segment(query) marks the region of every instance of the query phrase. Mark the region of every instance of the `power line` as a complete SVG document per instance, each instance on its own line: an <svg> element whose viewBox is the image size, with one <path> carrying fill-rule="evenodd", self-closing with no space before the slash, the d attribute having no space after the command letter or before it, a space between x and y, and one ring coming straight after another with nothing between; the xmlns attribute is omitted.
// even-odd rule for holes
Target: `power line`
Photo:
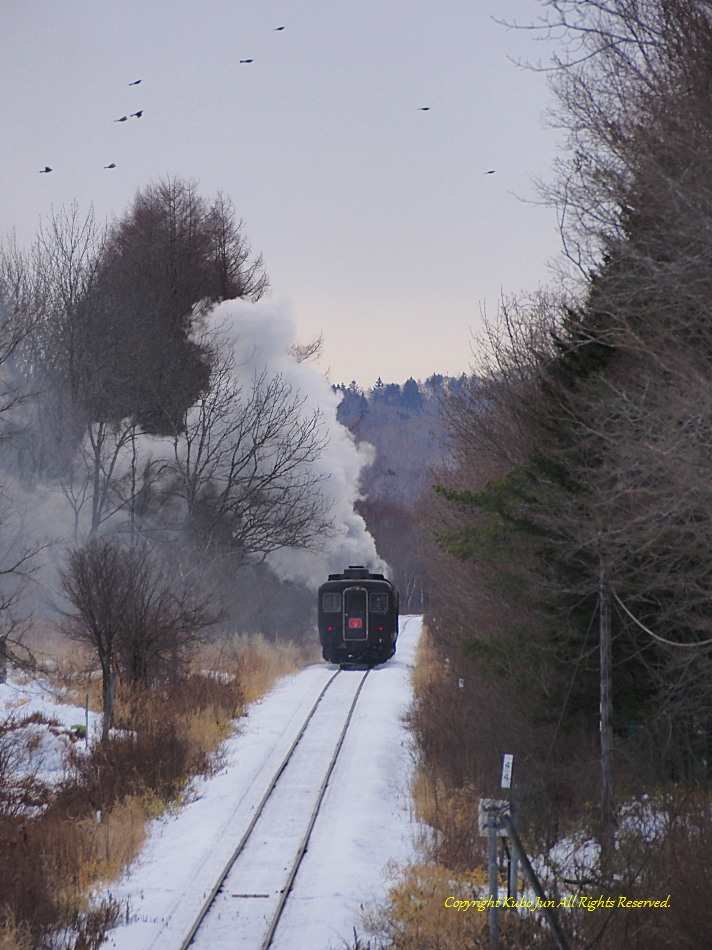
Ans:
<svg viewBox="0 0 712 950"><path fill-rule="evenodd" d="M683 648L690 648L694 649L712 645L712 638L692 643L683 643L672 641L657 634L651 630L637 618L633 614L625 605L611 587L611 592L616 602L624 611L631 620L646 633L654 639L659 642L672 647Z"/></svg>

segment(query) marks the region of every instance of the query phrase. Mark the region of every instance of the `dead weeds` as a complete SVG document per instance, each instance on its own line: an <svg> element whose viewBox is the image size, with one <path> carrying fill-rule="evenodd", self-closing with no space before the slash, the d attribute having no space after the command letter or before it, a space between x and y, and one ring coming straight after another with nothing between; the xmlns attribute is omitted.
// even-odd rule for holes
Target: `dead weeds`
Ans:
<svg viewBox="0 0 712 950"><path fill-rule="evenodd" d="M194 775L211 773L219 762L219 748L250 701L259 698L281 677L302 666L300 650L293 645L275 645L262 638L239 638L209 647L196 658L191 673L145 690L121 682L117 691L115 715L116 730L106 742L93 744L88 750L68 742L68 768L64 781L51 788L35 782L27 763L33 738L14 727L0 732L0 789L13 788L13 796L0 795L0 950L37 950L65 931L72 946L98 947L121 910L110 902L97 907L90 904L88 894L98 885L113 879L135 859L145 838L147 821L178 800ZM75 647L50 659L45 652L43 666L56 691L82 707L88 693L90 709L101 709L100 680L93 672L87 656L77 654ZM49 727L43 716L24 718L23 729Z"/></svg>

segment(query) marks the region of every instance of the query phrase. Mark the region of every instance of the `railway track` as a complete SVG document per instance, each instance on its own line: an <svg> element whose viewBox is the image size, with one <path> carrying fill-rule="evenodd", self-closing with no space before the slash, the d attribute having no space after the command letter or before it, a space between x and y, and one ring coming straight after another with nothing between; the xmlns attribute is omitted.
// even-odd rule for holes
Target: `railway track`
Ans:
<svg viewBox="0 0 712 950"><path fill-rule="evenodd" d="M369 672L343 674L337 670L321 690L291 746L276 771L249 824L218 877L178 950L216 950L238 946L247 950L266 950L270 947L302 860L308 848L309 839L360 694Z"/></svg>

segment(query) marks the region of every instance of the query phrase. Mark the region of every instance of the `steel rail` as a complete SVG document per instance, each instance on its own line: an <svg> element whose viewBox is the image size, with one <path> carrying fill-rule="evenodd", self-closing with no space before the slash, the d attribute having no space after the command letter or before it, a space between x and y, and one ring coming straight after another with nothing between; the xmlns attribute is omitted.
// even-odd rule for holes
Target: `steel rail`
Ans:
<svg viewBox="0 0 712 950"><path fill-rule="evenodd" d="M325 694L341 670L337 670L327 682L319 694L301 728L275 774L267 790L260 801L247 828L204 902L187 935L180 945L179 950L187 950L207 915L219 891L233 866L245 847L251 834L278 782L286 768L297 746L305 732Z"/></svg>
<svg viewBox="0 0 712 950"><path fill-rule="evenodd" d="M313 829L334 768L341 749L361 691L370 672L370 668L364 675L357 689L323 781L303 839L297 852L296 857L284 888L281 893L279 902L260 950L269 950L275 933L298 871L308 847L310 837Z"/></svg>

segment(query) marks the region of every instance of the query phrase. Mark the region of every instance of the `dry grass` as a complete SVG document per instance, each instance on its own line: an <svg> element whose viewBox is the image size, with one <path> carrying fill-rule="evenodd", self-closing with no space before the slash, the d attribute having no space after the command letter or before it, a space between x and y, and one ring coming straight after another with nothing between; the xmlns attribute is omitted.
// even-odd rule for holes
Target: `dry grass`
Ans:
<svg viewBox="0 0 712 950"><path fill-rule="evenodd" d="M584 946L596 946L597 950L706 950L712 947L712 904L709 899L712 882L712 809L707 788L684 793L680 788L668 793L646 798L640 805L639 814L644 821L623 826L619 832L613 871L615 883L610 890L614 900L623 894L630 900L664 900L669 896L669 908L615 908L595 913L577 913L576 929Z"/></svg>
<svg viewBox="0 0 712 950"><path fill-rule="evenodd" d="M411 787L411 795L418 820L424 823L433 829L442 829L443 821L447 816L447 823L462 810L451 800L451 795L438 771L426 766L422 756L415 770ZM434 689L442 685L447 677L443 664L436 654L427 626L424 625L416 653L416 663L412 676L413 690L416 701L420 701Z"/></svg>
<svg viewBox="0 0 712 950"><path fill-rule="evenodd" d="M419 950L452 947L458 950L464 946L475 948L487 946L487 917L478 912L462 913L445 907L445 900L451 896L459 900L474 900L477 896L477 881L474 875L469 878L463 877L457 880L444 868L426 865L415 865L401 869L400 882L390 890L387 903L378 909L364 912L364 928L382 943L394 948L411 948Z"/></svg>
<svg viewBox="0 0 712 950"><path fill-rule="evenodd" d="M312 644L298 645L292 642L272 642L261 634L251 635L241 634L204 646L195 661L194 667L213 670L229 675L236 675L242 684L244 699L246 705L260 698L268 692L280 678L295 672L309 663L317 662L321 657L316 641Z"/></svg>
<svg viewBox="0 0 712 950"><path fill-rule="evenodd" d="M436 652L428 626L424 623L416 652L416 662L412 677L413 688L415 695L420 695L432 684L441 682L445 677L444 667Z"/></svg>
<svg viewBox="0 0 712 950"><path fill-rule="evenodd" d="M161 697L162 715L150 716L151 698L144 696L124 708L142 728L95 745L87 756L74 751L72 771L60 786L47 790L44 802L34 804L34 810L0 814L0 910L12 924L2 923L8 941L31 934L30 947L45 947L51 933L64 928L86 937L83 946L99 946L86 940L100 939L119 911L112 903L100 908L89 907L87 895L97 884L111 880L136 858L144 839L147 820L160 812L169 800L174 800L195 771L209 771L212 754L236 708L235 684L227 690L224 684L204 677L187 684L183 693L175 683L172 692Z"/></svg>
<svg viewBox="0 0 712 950"><path fill-rule="evenodd" d="M45 677L62 696L61 701L84 707L88 696L88 706L92 712L102 713L102 681L100 672L97 667L96 659L85 644L74 642L61 635L57 635L38 644L35 638L33 647L37 668L37 674Z"/></svg>
<svg viewBox="0 0 712 950"><path fill-rule="evenodd" d="M32 939L29 929L25 924L16 922L13 912L7 909L0 916L0 950L32 950Z"/></svg>
<svg viewBox="0 0 712 950"><path fill-rule="evenodd" d="M473 867L484 867L486 862L486 841L478 833L478 809L480 792L472 786L457 788L448 787L439 777L420 765L416 770L412 786L412 794L418 818L430 828L431 832L421 844L421 850L436 863L445 865L454 871L460 872Z"/></svg>
<svg viewBox="0 0 712 950"><path fill-rule="evenodd" d="M201 644L192 661L191 668L194 673L208 671L228 677L233 676L240 680L245 703L254 702L270 690L278 679L321 659L318 640L301 644L268 640L263 634L237 634ZM66 690L66 701L84 706L87 693L89 697L89 708L96 712L102 712L102 697L101 678L94 658L86 645L74 642L48 628L36 627L25 638L37 661L39 673L46 676L59 689Z"/></svg>
<svg viewBox="0 0 712 950"><path fill-rule="evenodd" d="M248 703L264 695L280 677L296 671L311 655L293 644L274 644L261 637L241 637L205 648L195 658L192 673L154 688L138 689L120 681L116 696L115 725L122 731L84 755L75 750L70 776L29 811L11 814L0 808L0 950L33 950L47 945L48 935L64 927L76 935L76 946L98 946L120 910L113 904L91 909L87 896L98 884L112 880L137 857L145 837L147 820L178 799L194 774L209 774L219 762L219 748ZM101 710L101 679L92 672L92 656L77 650L76 645L34 637L33 645L42 661L42 672L69 700L81 705L89 692L91 709Z"/></svg>
<svg viewBox="0 0 712 950"><path fill-rule="evenodd" d="M144 842L146 835L146 819L153 816L155 804L149 795L136 798L131 796L102 816L100 821L89 819L84 821L84 831L88 846L88 859L86 863L89 867L90 873L86 886L93 886L99 881L107 882L116 878L124 868L134 861Z"/></svg>
<svg viewBox="0 0 712 950"><path fill-rule="evenodd" d="M122 855L136 842L124 817L107 816L110 823L110 839L88 817L80 821L69 821L59 811L50 809L19 824L0 819L0 878L3 884L0 900L0 946L28 948L44 948L51 944L49 935L61 929L72 929L76 934L98 930L101 935L103 923L108 924L119 910L114 904L92 909L88 901L89 890L107 867L107 846L121 849Z"/></svg>
<svg viewBox="0 0 712 950"><path fill-rule="evenodd" d="M411 793L417 818L433 831L421 845L423 852L435 863L460 871L476 867L484 861L483 843L477 832L477 809L481 791L469 782L453 784L450 772L439 767L445 754L449 751L444 736L449 736L461 725L451 682L451 673L435 649L427 626L420 638L413 677L414 704L409 723L420 740L420 758L413 777Z"/></svg>
<svg viewBox="0 0 712 950"><path fill-rule="evenodd" d="M53 884L53 900L60 907L68 908L84 906L87 892L97 884L112 880L135 859L145 839L147 818L151 816L151 796L127 798L110 809L71 822L59 811L48 814L47 818L26 829L32 845L40 851L43 872Z"/></svg>
<svg viewBox="0 0 712 950"><path fill-rule="evenodd" d="M387 902L379 908L366 911L363 916L364 928L370 935L367 947L387 948L391 950L461 950L465 947L475 950L485 950L490 946L488 910L483 902L486 891L483 871L456 875L442 866L414 865L401 870L400 881L390 890ZM515 909L499 909L500 950L518 950L554 947L549 936L535 916L521 917ZM456 907L458 902L471 902L464 911ZM366 949L360 940L356 945Z"/></svg>
<svg viewBox="0 0 712 950"><path fill-rule="evenodd" d="M422 759L415 771L411 789L411 795L418 820L434 828L437 827L437 817L444 791L443 782L435 772L423 767ZM416 652L416 661L412 676L413 691L417 701L427 693L433 685L441 682L445 676L442 664L437 657L428 628L424 624Z"/></svg>

